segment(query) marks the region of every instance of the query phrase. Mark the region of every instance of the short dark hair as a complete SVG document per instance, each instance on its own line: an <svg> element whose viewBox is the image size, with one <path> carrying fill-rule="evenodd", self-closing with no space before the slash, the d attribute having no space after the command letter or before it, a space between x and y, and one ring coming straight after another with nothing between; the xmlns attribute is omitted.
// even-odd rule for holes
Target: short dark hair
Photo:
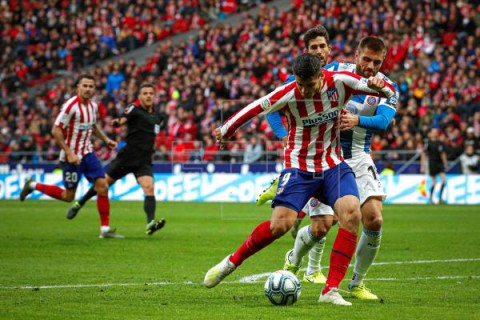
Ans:
<svg viewBox="0 0 480 320"><path fill-rule="evenodd" d="M308 53L303 54L294 59L293 66L293 72L295 76L301 79L311 79L311 78L319 75L322 71L322 62L320 58L316 55Z"/></svg>
<svg viewBox="0 0 480 320"><path fill-rule="evenodd" d="M324 26L320 25L317 26L312 28L308 30L307 31L304 35L304 40L305 46L308 50L308 48L310 41L318 37L322 37L326 39L327 45L330 45L330 41L328 32Z"/></svg>
<svg viewBox="0 0 480 320"><path fill-rule="evenodd" d="M151 89L155 90L155 86L151 83L145 83L141 84L138 90L139 95L141 91L144 88L153 88Z"/></svg>
<svg viewBox="0 0 480 320"><path fill-rule="evenodd" d="M81 74L77 79L75 83L75 87L82 81L80 80L86 79L91 80L95 82L95 77L91 75L87 74Z"/></svg>
<svg viewBox="0 0 480 320"><path fill-rule="evenodd" d="M375 36L367 36L363 38L362 38L358 46L359 51L360 50L365 50L363 49L367 48L375 52L386 52L387 49L384 41L382 38Z"/></svg>

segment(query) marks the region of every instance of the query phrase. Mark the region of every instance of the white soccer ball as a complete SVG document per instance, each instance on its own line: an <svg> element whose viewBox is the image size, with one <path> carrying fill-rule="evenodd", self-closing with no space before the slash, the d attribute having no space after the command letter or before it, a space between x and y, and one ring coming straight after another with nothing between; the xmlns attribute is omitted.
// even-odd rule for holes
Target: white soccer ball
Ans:
<svg viewBox="0 0 480 320"><path fill-rule="evenodd" d="M283 270L279 270L272 273L268 278L265 283L264 290L266 296L272 304L277 305L291 305L295 303L299 297L301 293L301 286L299 281L297 277L292 273L288 271Z"/></svg>

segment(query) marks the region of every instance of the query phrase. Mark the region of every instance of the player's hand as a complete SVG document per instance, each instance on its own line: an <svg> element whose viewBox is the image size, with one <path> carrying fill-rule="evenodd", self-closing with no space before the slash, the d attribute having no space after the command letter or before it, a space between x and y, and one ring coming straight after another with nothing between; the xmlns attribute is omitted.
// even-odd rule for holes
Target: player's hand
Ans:
<svg viewBox="0 0 480 320"><path fill-rule="evenodd" d="M368 87L370 87L370 88L378 91L384 88L385 86L385 81L377 77L369 77L367 83Z"/></svg>
<svg viewBox="0 0 480 320"><path fill-rule="evenodd" d="M115 150L117 147L117 142L114 141L110 139L107 139L106 141L107 147L111 150Z"/></svg>
<svg viewBox="0 0 480 320"><path fill-rule="evenodd" d="M225 149L225 144L222 138L221 128L216 128L215 131L216 142L221 150Z"/></svg>
<svg viewBox="0 0 480 320"><path fill-rule="evenodd" d="M351 113L347 110L343 109L341 113L340 120L340 129L341 131L348 130L352 129L359 124L359 117Z"/></svg>
<svg viewBox="0 0 480 320"><path fill-rule="evenodd" d="M288 135L283 137L282 136L282 141L284 149L286 146L287 148L288 139Z"/></svg>
<svg viewBox="0 0 480 320"><path fill-rule="evenodd" d="M117 128L121 126L121 122L120 119L115 119L111 120L111 125L116 128Z"/></svg>
<svg viewBox="0 0 480 320"><path fill-rule="evenodd" d="M72 152L71 152L66 155L66 159L69 164L78 165L80 165L81 161L80 160L76 154Z"/></svg>

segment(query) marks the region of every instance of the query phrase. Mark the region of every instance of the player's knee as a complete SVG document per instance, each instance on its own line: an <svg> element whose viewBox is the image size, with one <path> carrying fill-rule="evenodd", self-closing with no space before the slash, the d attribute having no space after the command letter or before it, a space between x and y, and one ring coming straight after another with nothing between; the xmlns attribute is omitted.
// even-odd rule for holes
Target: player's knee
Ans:
<svg viewBox="0 0 480 320"><path fill-rule="evenodd" d="M143 188L145 195L150 196L152 196L154 193L154 189L153 184L147 184L149 185L145 185Z"/></svg>
<svg viewBox="0 0 480 320"><path fill-rule="evenodd" d="M94 187L95 191L100 195L104 195L108 194L108 185L105 181L105 183L100 183Z"/></svg>
<svg viewBox="0 0 480 320"><path fill-rule="evenodd" d="M381 214L368 218L370 219L365 220L365 227L369 230L380 230L383 224L383 218Z"/></svg>
<svg viewBox="0 0 480 320"><path fill-rule="evenodd" d="M331 227L331 225L321 225L313 227L312 226L311 232L313 237L317 239L320 239L326 236L329 231Z"/></svg>
<svg viewBox="0 0 480 320"><path fill-rule="evenodd" d="M271 228L272 234L276 237L280 237L289 231L292 227L294 223L294 221L290 221L290 219L283 219L281 220L272 220L271 223Z"/></svg>

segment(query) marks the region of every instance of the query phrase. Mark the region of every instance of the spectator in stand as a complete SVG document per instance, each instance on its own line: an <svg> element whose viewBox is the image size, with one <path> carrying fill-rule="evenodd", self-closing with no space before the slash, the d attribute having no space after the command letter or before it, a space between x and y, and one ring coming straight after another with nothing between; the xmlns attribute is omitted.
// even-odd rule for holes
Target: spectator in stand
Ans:
<svg viewBox="0 0 480 320"><path fill-rule="evenodd" d="M253 163L261 160L263 156L263 147L261 143L257 138L256 136L252 136L250 139L249 143L247 143L243 159L244 163Z"/></svg>
<svg viewBox="0 0 480 320"><path fill-rule="evenodd" d="M462 169L462 173L465 174L475 174L479 173L480 161L480 156L475 154L473 145L469 144L470 145L466 145L465 151L460 157L460 161Z"/></svg>

